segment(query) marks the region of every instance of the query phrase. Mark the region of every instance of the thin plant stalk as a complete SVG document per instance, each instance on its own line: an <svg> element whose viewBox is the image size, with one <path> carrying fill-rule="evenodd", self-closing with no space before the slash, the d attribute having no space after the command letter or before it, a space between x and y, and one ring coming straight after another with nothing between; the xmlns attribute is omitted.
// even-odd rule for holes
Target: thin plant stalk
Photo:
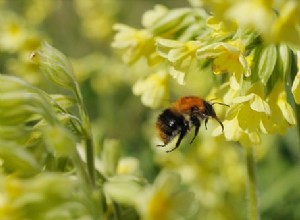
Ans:
<svg viewBox="0 0 300 220"><path fill-rule="evenodd" d="M82 120L84 131L85 132L84 137L85 144L86 150L86 159L88 172L91 180L92 185L95 185L95 172L94 151L94 147L92 135L91 126L89 118L86 110L78 83L76 83L75 90L74 92L78 101L79 111L80 116Z"/></svg>
<svg viewBox="0 0 300 220"><path fill-rule="evenodd" d="M259 220L260 218L260 214L258 204L257 184L256 177L255 160L254 155L254 151L253 147L246 146L246 154L247 174L247 188L248 208L248 219L251 220Z"/></svg>

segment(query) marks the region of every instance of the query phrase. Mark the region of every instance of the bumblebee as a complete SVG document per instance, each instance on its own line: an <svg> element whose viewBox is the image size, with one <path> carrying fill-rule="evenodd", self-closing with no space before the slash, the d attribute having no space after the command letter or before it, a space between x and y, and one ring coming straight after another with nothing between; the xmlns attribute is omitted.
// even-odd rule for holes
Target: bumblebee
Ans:
<svg viewBox="0 0 300 220"><path fill-rule="evenodd" d="M194 141L199 131L200 126L202 121L204 121L205 127L207 130L207 123L209 118L213 118L219 123L222 128L222 131L224 131L224 127L222 123L218 117L217 117L213 107L214 104L219 104L223 105L228 106L228 105L221 103L210 103L201 98L194 96L186 96L179 99L173 103L171 107L164 110L158 117L156 124L156 129L158 133L159 138L162 140L163 144L156 146L160 147L164 147L172 141L175 137L179 135L178 139L176 143L175 147L165 152L170 152L178 148L182 140L185 136L191 129L195 126L194 135L190 143L190 145Z"/></svg>

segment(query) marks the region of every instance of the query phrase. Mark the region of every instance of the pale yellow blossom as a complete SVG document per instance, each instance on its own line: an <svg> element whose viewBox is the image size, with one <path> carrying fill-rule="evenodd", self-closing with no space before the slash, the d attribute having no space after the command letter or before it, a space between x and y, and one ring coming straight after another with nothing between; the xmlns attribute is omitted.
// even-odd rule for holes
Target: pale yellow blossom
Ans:
<svg viewBox="0 0 300 220"><path fill-rule="evenodd" d="M277 133L284 134L289 127L296 124L296 122L294 112L292 108L288 102L287 101L287 95L284 89L284 85L283 82L278 82L274 87L272 91L269 95L267 99L267 101L272 111L270 115L268 116L264 116L262 121L261 122L260 127L263 132L268 134Z"/></svg>
<svg viewBox="0 0 300 220"><path fill-rule="evenodd" d="M162 103L168 99L169 91L168 93L169 85L169 78L167 73L163 71L158 71L158 72L151 74L147 77L145 79L141 79L136 82L133 87L133 93L136 95L141 96L141 100L143 104L152 108L156 108L160 106Z"/></svg>
<svg viewBox="0 0 300 220"><path fill-rule="evenodd" d="M286 1L280 9L279 11L279 15L273 23L271 32L267 33L266 34L267 39L268 39L276 43L278 43L283 42L295 47L300 48L300 2L294 1Z"/></svg>
<svg viewBox="0 0 300 220"><path fill-rule="evenodd" d="M186 190L182 188L180 178L177 174L162 171L156 179L153 185L145 188L140 194L137 199L136 203L137 209L141 216L141 220L155 220L159 219L170 220L180 220L188 213L193 209L194 199L193 193Z"/></svg>
<svg viewBox="0 0 300 220"><path fill-rule="evenodd" d="M25 28L23 23L21 20L14 16L8 16L5 21L2 18L1 22L5 22L3 23L2 23L0 31L1 31L0 40L0 49L6 51L10 52L14 52L20 49L24 42L28 34L26 28Z"/></svg>
<svg viewBox="0 0 300 220"><path fill-rule="evenodd" d="M138 60L143 57L147 58L148 64L154 64L158 62L158 56L155 51L155 41L154 37L151 32L145 29L138 30L125 25L119 24L115 24L114 28L117 32L114 38L112 45L115 49L121 52L124 61L129 64L133 64Z"/></svg>
<svg viewBox="0 0 300 220"><path fill-rule="evenodd" d="M246 27L251 27L260 32L267 33L270 31L270 28L274 19L275 19L275 14L272 8L272 1L258 0L250 0L246 1L239 1L229 7L224 16L236 22L240 25Z"/></svg>
<svg viewBox="0 0 300 220"><path fill-rule="evenodd" d="M176 79L179 84L184 84L186 75L190 72L195 70L197 65L196 54L197 49L200 48L203 43L196 41L181 42L173 40L163 39L157 39L157 50L159 55L166 59L170 62L170 66L169 70L172 77Z"/></svg>
<svg viewBox="0 0 300 220"><path fill-rule="evenodd" d="M213 43L206 46L202 47L197 50L197 58L202 59L213 58L212 65L212 69L215 74L228 73L232 74L233 76L231 79L231 87L236 90L240 89L240 86L243 80L243 76L250 76L250 69L246 58L244 54L245 50L245 46L242 42L238 41L232 41L225 43Z"/></svg>

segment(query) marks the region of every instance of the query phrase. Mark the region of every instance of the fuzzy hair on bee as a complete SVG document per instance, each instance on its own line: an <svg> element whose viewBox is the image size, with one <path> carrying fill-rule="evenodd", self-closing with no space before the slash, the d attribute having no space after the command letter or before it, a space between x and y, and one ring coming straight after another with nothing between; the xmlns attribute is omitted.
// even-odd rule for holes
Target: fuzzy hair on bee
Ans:
<svg viewBox="0 0 300 220"><path fill-rule="evenodd" d="M176 143L175 147L165 152L170 152L174 150L179 147L182 140L189 131L194 127L194 135L190 143L191 144L195 139L198 133L201 126L201 122L204 121L205 127L207 130L207 123L209 118L212 118L219 122L223 132L224 128L223 124L217 116L213 108L213 104L218 104L228 106L228 105L221 103L216 102L214 103L210 103L201 98L194 96L186 96L179 99L173 103L171 107L164 110L158 117L156 124L156 129L159 137L162 141L164 143L156 146L160 147L164 147L168 145L174 138L178 136L178 139Z"/></svg>

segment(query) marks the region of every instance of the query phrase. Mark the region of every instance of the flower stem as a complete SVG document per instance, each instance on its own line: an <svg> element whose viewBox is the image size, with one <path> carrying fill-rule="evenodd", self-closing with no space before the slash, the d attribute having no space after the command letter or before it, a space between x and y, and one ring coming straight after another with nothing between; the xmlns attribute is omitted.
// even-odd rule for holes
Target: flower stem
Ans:
<svg viewBox="0 0 300 220"><path fill-rule="evenodd" d="M81 118L84 131L84 139L86 150L86 157L87 167L90 179L93 186L95 185L95 172L94 151L94 147L92 135L91 126L87 111L84 104L79 85L76 82L75 86L75 90L74 92L78 102L79 112Z"/></svg>
<svg viewBox="0 0 300 220"><path fill-rule="evenodd" d="M85 140L86 144L86 156L88 172L89 173L92 184L95 185L95 174L94 151L94 147L93 142L91 137L89 137Z"/></svg>
<svg viewBox="0 0 300 220"><path fill-rule="evenodd" d="M247 171L247 175L248 179L247 184L248 204L248 219L251 220L259 220L260 218L259 210L258 205L257 189L256 178L255 162L254 153L253 147L246 146L246 155Z"/></svg>
<svg viewBox="0 0 300 220"><path fill-rule="evenodd" d="M91 180L88 175L84 166L84 164L79 155L76 149L75 152L73 154L72 159L75 166L78 174L79 174L80 178L83 182L85 187L85 192L88 192L90 189L91 184L92 186Z"/></svg>
<svg viewBox="0 0 300 220"><path fill-rule="evenodd" d="M297 59L295 54L292 54L291 57L291 72L290 79L291 77L290 84L291 86L296 76L298 71L297 66ZM299 144L299 148L300 146L300 105L298 104L294 101L294 107L297 123L298 138ZM292 100L294 100L293 98Z"/></svg>

